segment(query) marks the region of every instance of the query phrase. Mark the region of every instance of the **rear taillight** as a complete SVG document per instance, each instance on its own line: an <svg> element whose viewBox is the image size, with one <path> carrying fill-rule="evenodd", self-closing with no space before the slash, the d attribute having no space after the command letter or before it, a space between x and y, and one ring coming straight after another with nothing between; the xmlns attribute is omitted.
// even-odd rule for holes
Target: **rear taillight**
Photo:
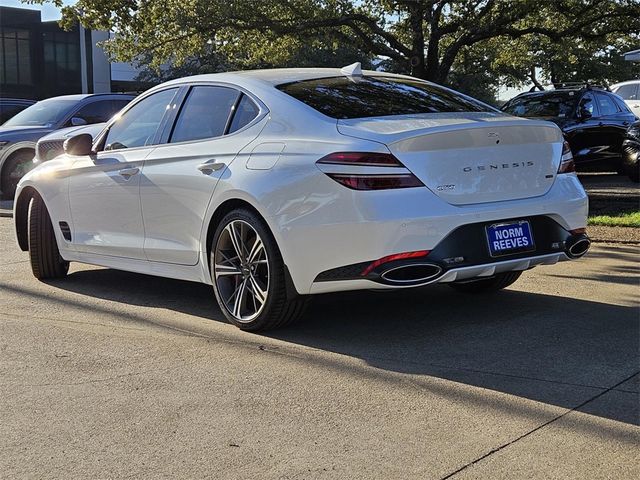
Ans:
<svg viewBox="0 0 640 480"><path fill-rule="evenodd" d="M364 152L336 152L319 159L316 163L325 167L320 169L329 177L348 188L356 190L378 190L417 187L424 186L422 182L414 175L392 154ZM330 171L330 165L349 166L354 167L353 171L345 171L344 167L336 171ZM356 167L390 167L388 171L366 171L366 169ZM394 173L393 169L399 169Z"/></svg>
<svg viewBox="0 0 640 480"><path fill-rule="evenodd" d="M575 172L575 165L571 149L569 143L566 141L564 141L561 162L558 170L558 174L568 173Z"/></svg>

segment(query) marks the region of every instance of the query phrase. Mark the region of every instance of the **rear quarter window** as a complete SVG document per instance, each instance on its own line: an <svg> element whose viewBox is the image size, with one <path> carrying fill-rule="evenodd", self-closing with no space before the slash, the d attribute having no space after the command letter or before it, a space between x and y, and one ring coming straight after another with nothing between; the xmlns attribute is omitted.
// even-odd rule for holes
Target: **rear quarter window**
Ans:
<svg viewBox="0 0 640 480"><path fill-rule="evenodd" d="M332 118L343 119L429 113L494 111L491 107L437 85L408 79L378 76L364 76L359 78L336 77L308 80L278 85L276 88Z"/></svg>

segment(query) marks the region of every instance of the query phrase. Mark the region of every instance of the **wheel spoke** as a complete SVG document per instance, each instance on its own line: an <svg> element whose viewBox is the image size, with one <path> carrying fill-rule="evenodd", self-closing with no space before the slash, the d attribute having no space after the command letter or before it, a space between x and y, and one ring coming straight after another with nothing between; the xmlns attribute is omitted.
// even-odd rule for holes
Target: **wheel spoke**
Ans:
<svg viewBox="0 0 640 480"><path fill-rule="evenodd" d="M250 263L253 262L259 258L264 250L264 246L259 236L256 235L256 237L253 245L248 255L248 260Z"/></svg>
<svg viewBox="0 0 640 480"><path fill-rule="evenodd" d="M267 293L266 291L262 290L257 281L251 274L249 278L253 295L255 299L259 302L261 306L265 303L266 299Z"/></svg>
<svg viewBox="0 0 640 480"><path fill-rule="evenodd" d="M225 229L227 230L232 245L238 257L241 261L244 257L244 253L242 247L242 243L241 238L239 238L235 230L234 223L230 223Z"/></svg>
<svg viewBox="0 0 640 480"><path fill-rule="evenodd" d="M231 257L227 256L223 250L219 250L220 255L224 258L221 260L235 267L237 267L240 262L240 260L238 256ZM236 260L238 261L236 263L235 259Z"/></svg>
<svg viewBox="0 0 640 480"><path fill-rule="evenodd" d="M242 275L242 271L238 268L237 267L232 265L230 266L218 264L216 264L215 267L215 272L216 276L233 275Z"/></svg>
<svg viewBox="0 0 640 480"><path fill-rule="evenodd" d="M237 318L242 318L241 312L242 306L242 302L245 296L247 288L247 284L248 282L246 278L240 283L239 289L234 302L232 314Z"/></svg>

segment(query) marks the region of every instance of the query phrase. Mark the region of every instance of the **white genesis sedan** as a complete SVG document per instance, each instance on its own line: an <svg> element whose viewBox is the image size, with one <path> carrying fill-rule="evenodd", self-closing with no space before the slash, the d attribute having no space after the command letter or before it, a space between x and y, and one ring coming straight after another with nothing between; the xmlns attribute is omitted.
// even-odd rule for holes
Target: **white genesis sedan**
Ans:
<svg viewBox="0 0 640 480"><path fill-rule="evenodd" d="M526 269L582 256L591 244L585 232L588 199L574 171L573 159L559 128L551 123L510 117L483 103L446 88L410 77L360 70L358 64L340 69L282 69L202 75L166 82L135 99L93 139L88 133L67 139L64 154L33 169L20 182L13 211L20 248L29 252L33 274L40 279L65 277L70 261L211 284L221 310L233 325L253 331L283 326L299 317L311 294L361 289L397 289L443 282L464 293L490 292L510 286Z"/></svg>

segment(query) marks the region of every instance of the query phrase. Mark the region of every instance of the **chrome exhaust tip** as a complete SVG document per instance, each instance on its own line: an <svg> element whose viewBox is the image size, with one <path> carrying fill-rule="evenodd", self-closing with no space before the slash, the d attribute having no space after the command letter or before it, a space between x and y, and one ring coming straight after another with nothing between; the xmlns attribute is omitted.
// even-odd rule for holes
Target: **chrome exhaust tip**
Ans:
<svg viewBox="0 0 640 480"><path fill-rule="evenodd" d="M381 278L388 283L399 285L408 285L425 283L435 279L443 273L443 269L439 265L427 263L413 263L392 268L385 271L381 274Z"/></svg>
<svg viewBox="0 0 640 480"><path fill-rule="evenodd" d="M585 234L578 234L570 237L566 242L566 252L569 257L573 259L579 258L585 255L589 249L591 244L589 237Z"/></svg>

